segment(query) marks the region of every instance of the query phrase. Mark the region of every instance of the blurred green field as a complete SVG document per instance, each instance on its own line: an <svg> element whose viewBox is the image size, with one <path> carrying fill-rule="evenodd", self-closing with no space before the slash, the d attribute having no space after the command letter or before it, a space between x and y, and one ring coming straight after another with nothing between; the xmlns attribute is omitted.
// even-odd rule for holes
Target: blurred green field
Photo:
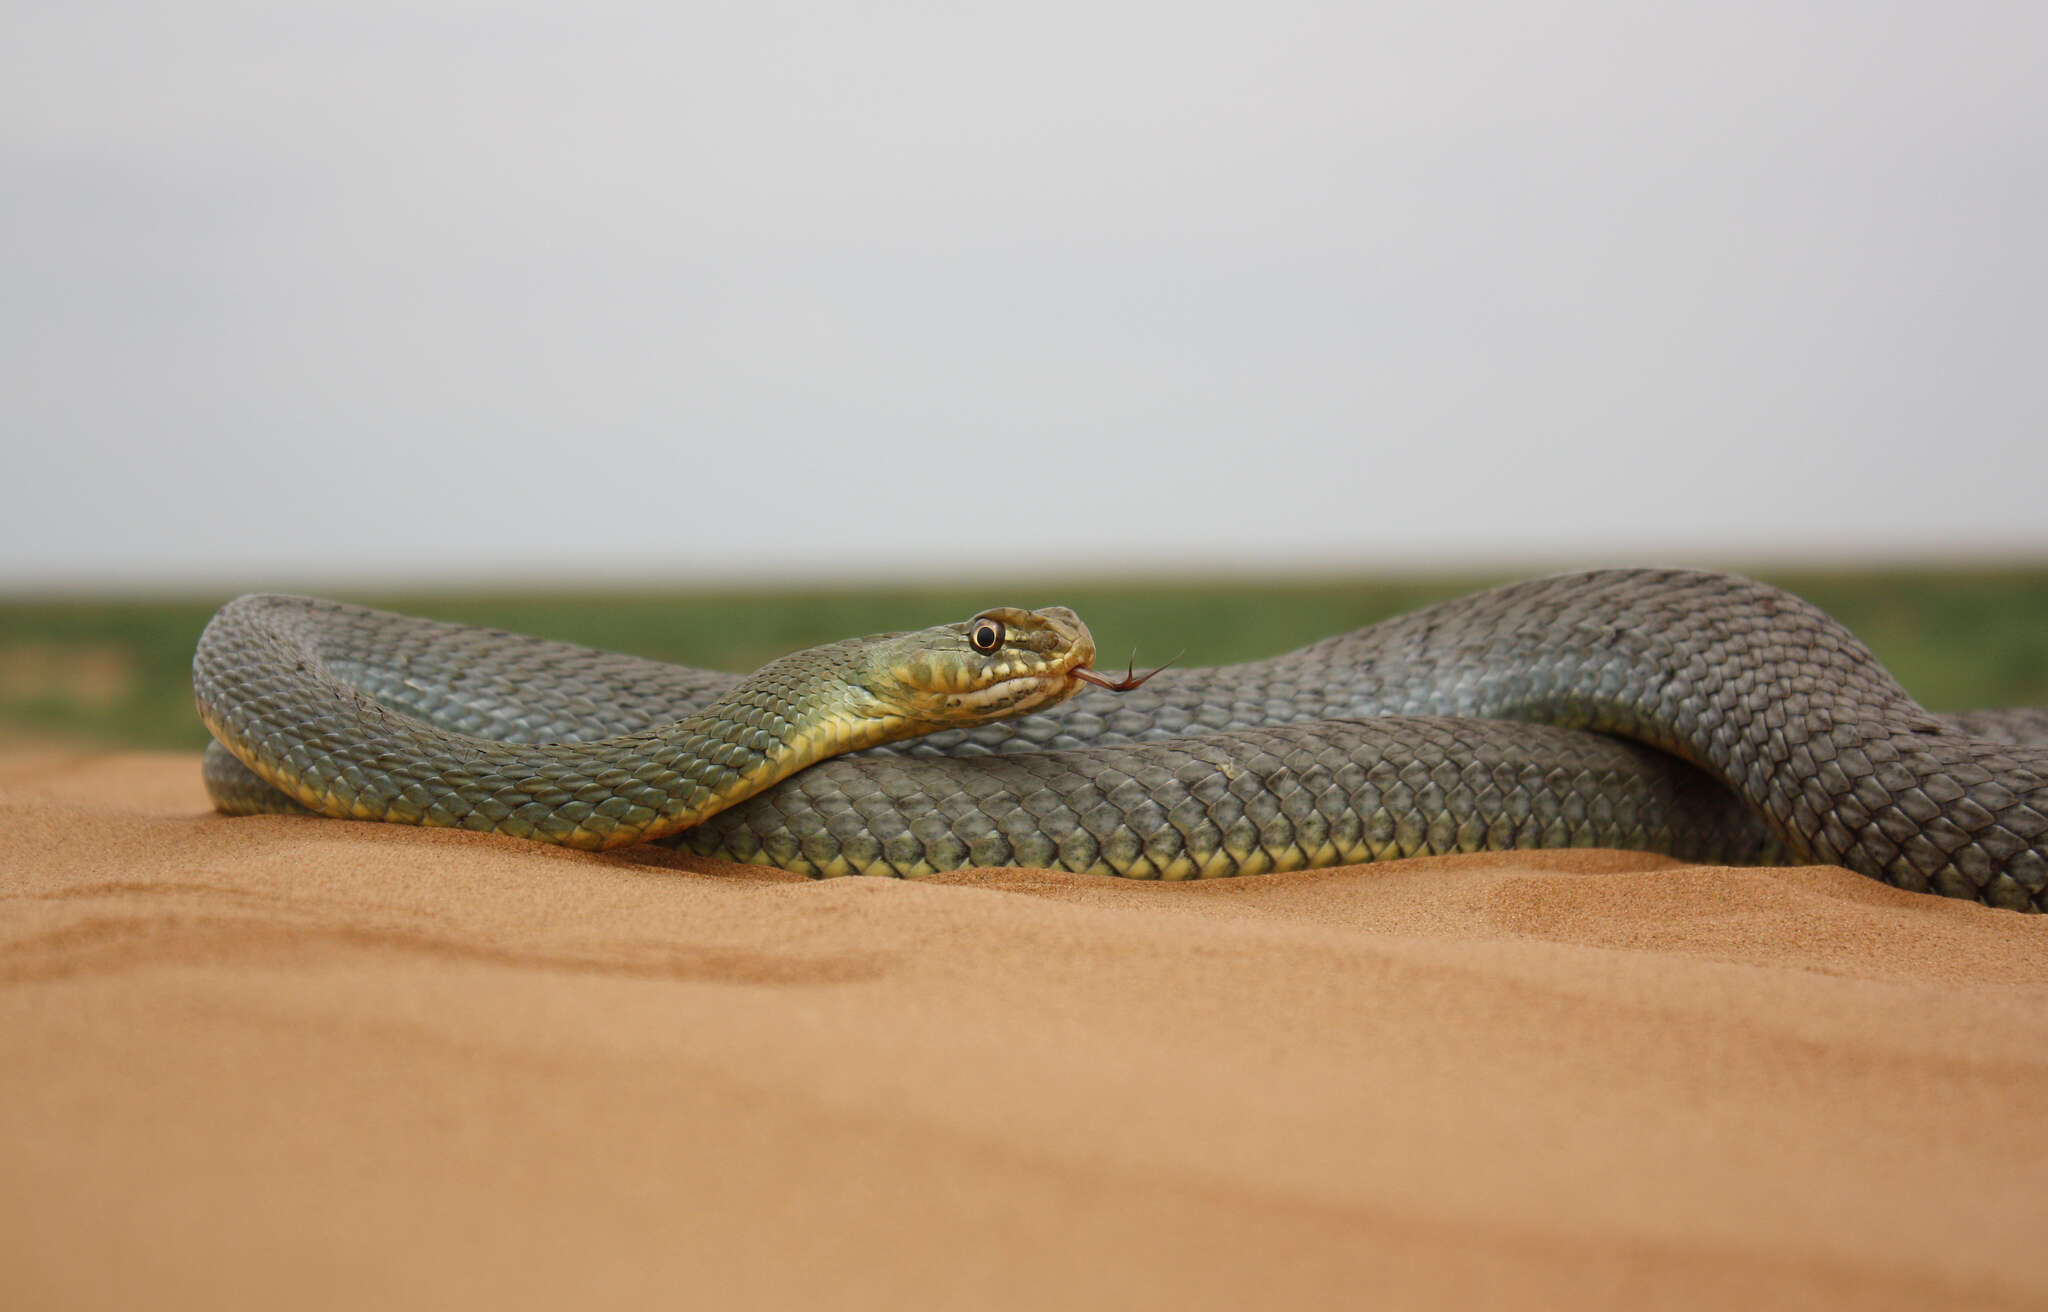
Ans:
<svg viewBox="0 0 2048 1312"><path fill-rule="evenodd" d="M417 614L520 631L668 660L745 671L782 652L849 635L949 622L992 604L1071 604L1090 623L1108 666L1135 649L1140 667L1177 656L1183 665L1217 664L1260 657L1512 577L1501 574L1391 580L1017 585L813 590L525 592L498 587L458 593L336 592L342 599ZM0 743L59 741L113 747L198 749L207 739L190 706L189 663L197 634L225 594L174 600L0 600ZM2035 568L1812 573L1750 570L1811 599L1850 625L1921 701L1935 709L2048 703L2048 567Z"/></svg>

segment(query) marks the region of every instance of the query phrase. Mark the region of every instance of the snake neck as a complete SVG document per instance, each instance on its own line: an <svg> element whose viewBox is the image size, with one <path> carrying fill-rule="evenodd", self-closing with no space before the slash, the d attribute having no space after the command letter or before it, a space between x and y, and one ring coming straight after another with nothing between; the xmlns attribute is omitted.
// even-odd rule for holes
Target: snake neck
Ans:
<svg viewBox="0 0 2048 1312"><path fill-rule="evenodd" d="M584 745L594 762L617 758L622 747L646 763L634 772L673 794L674 801L645 819L633 814L599 830L587 824L565 841L568 845L608 848L658 839L678 833L822 760L921 733L927 728L905 716L884 712L853 688L807 701L792 701L774 681L748 680L707 709L674 724L640 734Z"/></svg>
<svg viewBox="0 0 2048 1312"><path fill-rule="evenodd" d="M259 777L298 804L320 814L498 833L586 849L607 849L672 835L824 758L924 731L928 726L891 712L864 690L861 644L835 644L768 664L712 703L680 719L611 737L580 741L503 741L456 731L382 702L356 684L360 674L345 659L329 664L330 648L352 636L351 624L372 628L377 613L296 599L250 598L223 609L230 621L251 610L259 623L214 622L194 661L197 709L210 731Z"/></svg>

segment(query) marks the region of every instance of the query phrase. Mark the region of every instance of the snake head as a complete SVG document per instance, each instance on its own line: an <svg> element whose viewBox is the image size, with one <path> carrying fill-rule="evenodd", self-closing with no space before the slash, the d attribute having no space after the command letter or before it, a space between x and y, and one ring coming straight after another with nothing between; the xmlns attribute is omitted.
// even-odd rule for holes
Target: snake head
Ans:
<svg viewBox="0 0 2048 1312"><path fill-rule="evenodd" d="M1073 696L1083 685L1075 671L1087 668L1096 656L1095 644L1085 624L1067 607L1049 607L1039 610L996 606L965 621L901 635L877 646L869 674L859 679L882 713L915 722L914 733L983 723L1050 706Z"/></svg>

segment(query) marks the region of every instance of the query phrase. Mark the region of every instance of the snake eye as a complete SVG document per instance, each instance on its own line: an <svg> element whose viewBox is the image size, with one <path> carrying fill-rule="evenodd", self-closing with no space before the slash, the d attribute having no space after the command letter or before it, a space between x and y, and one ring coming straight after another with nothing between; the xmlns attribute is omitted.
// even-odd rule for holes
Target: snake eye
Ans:
<svg viewBox="0 0 2048 1312"><path fill-rule="evenodd" d="M984 653L993 653L1001 647L1005 634L1005 628L1001 621L984 617L971 622L969 633L970 644L976 651Z"/></svg>

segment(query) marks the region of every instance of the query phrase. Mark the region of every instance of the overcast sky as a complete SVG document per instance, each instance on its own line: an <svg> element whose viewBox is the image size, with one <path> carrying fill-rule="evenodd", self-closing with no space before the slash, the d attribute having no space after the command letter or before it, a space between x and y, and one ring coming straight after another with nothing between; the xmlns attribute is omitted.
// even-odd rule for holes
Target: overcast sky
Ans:
<svg viewBox="0 0 2048 1312"><path fill-rule="evenodd" d="M234 579L278 584L501 572L719 579L762 574L1044 574L1167 567L1318 568L2048 553L2048 3L1506 3L573 4L404 0L254 4L8 0L0 15L0 429L12 493L0 518L0 586Z"/></svg>

